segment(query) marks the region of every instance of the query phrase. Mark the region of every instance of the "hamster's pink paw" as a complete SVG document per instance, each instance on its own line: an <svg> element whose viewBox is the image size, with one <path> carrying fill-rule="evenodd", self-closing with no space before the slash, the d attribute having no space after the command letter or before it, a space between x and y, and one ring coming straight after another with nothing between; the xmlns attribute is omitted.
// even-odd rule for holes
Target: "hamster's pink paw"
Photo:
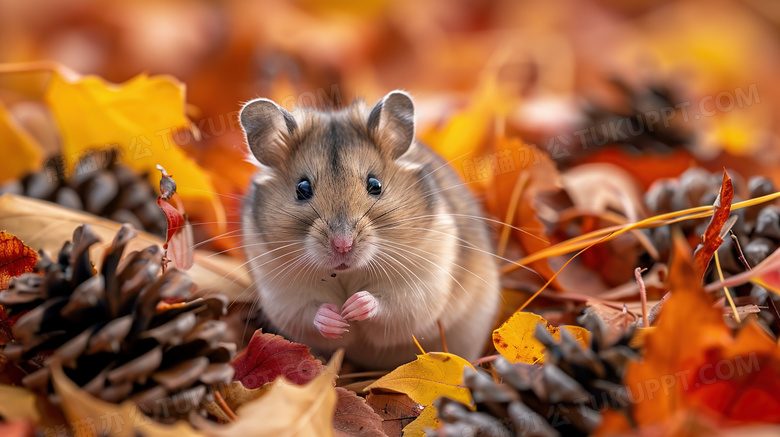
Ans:
<svg viewBox="0 0 780 437"><path fill-rule="evenodd" d="M375 297L367 291L361 291L349 297L342 307L341 311L341 315L345 320L352 321L358 321L367 320L375 316L378 310L378 303Z"/></svg>
<svg viewBox="0 0 780 437"><path fill-rule="evenodd" d="M313 323L322 336L328 338L341 338L344 333L348 331L349 323L339 314L337 305L325 303L320 306L315 315Z"/></svg>

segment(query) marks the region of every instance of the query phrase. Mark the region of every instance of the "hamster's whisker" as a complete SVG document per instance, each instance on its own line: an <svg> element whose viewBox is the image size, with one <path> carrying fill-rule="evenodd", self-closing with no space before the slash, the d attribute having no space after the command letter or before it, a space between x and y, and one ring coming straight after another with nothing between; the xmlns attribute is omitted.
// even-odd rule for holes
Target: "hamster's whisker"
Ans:
<svg viewBox="0 0 780 437"><path fill-rule="evenodd" d="M194 191L213 194L218 196L232 199L242 201L245 199L241 196L235 196L231 195L207 190L197 189L189 187L183 186L179 186L177 191L182 192L190 191Z"/></svg>
<svg viewBox="0 0 780 437"><path fill-rule="evenodd" d="M237 277L232 281L224 288L226 288L234 283L239 279L244 276L261 267L285 255L283 254L263 263L248 270ZM239 269L253 262L266 255L271 252L265 252L262 254L251 258L245 262L235 268L222 277L225 279L230 275ZM304 250L304 248L300 248L289 252L290 254L298 252ZM284 246L276 249L280 249L289 246L293 246L291 245Z"/></svg>
<svg viewBox="0 0 780 437"><path fill-rule="evenodd" d="M470 294L468 290L467 290L448 272L432 261L412 251L415 250L420 252L437 258L447 262L480 280L489 287L493 286L479 275L464 267L454 261L449 260L429 251L410 245L397 242L393 242L387 241L387 244L408 248L409 253L419 257L424 260L430 263L434 266L440 269L451 277L454 281L459 284L465 293ZM432 241L437 241L433 239L426 239Z"/></svg>
<svg viewBox="0 0 780 437"><path fill-rule="evenodd" d="M284 262L265 273L264 275L258 278L248 286L246 290L253 290L256 285L263 279L270 274L279 269L289 264L294 262L304 255L297 255L291 259ZM297 249L299 250L292 251L275 258L257 266L249 270L247 273L249 273L257 269L286 255L288 255L305 250L306 249Z"/></svg>
<svg viewBox="0 0 780 437"><path fill-rule="evenodd" d="M386 252L382 252L378 259L384 261L386 266L387 266L394 270L408 285L408 289L412 294L412 299L416 300L423 301L425 294L418 286L413 286L403 274L396 269L390 261L384 258L386 257L391 259L401 267L405 267ZM404 313L404 317L406 318L406 324L409 325L410 313ZM393 332L397 332L401 329L396 326L392 326ZM430 309L426 308L429 317L431 316Z"/></svg>
<svg viewBox="0 0 780 437"><path fill-rule="evenodd" d="M395 245L387 240L386 245L387 243L386 249L391 250L391 247L395 249L394 253L397 253L397 251L403 251L411 255L417 256L419 258L426 261L432 265L440 270L448 276L468 295L470 295L470 293L453 275L437 264L419 254L413 252L407 248L417 249L412 246L406 245ZM426 251L421 252L427 253L433 256L438 256L434 254ZM418 264L419 267L424 270L430 272L430 270L424 268ZM461 267L455 263L450 261L450 263L458 267ZM472 273L475 276L480 279L480 277Z"/></svg>
<svg viewBox="0 0 780 437"><path fill-rule="evenodd" d="M192 245L190 249L195 249L203 245L216 240L235 236L236 232L242 235L243 228L227 232L202 241Z"/></svg>
<svg viewBox="0 0 780 437"><path fill-rule="evenodd" d="M517 266L521 268L529 271L537 275L540 279L545 280L541 275L530 267L519 264L515 261L498 255L490 251L486 251L475 246L463 239L454 235L439 230L433 229L411 227L398 227L399 230L405 229L406 230L419 230L427 232L434 232L454 238L467 244L466 245L458 243L457 245L464 248L474 250L481 253L486 254L498 259ZM426 239L422 237L418 237L418 239ZM437 240L429 239L432 241L439 241Z"/></svg>
<svg viewBox="0 0 780 437"><path fill-rule="evenodd" d="M431 214L412 217L397 220L395 223L399 223L411 220L445 216L452 217L460 217L475 220L488 222L508 227L528 235L541 241L549 244L550 242L543 238L533 234L528 230L520 228L499 220L473 215L464 214L443 213L439 214Z"/></svg>
<svg viewBox="0 0 780 437"><path fill-rule="evenodd" d="M460 159L470 154L475 153L470 151L463 154L441 165L440 166L421 177L410 186L410 188L414 187L415 185L423 180L429 176L435 173L443 168L445 168L451 164L451 163Z"/></svg>
<svg viewBox="0 0 780 437"><path fill-rule="evenodd" d="M284 240L282 241L260 242L248 244L245 244L238 246L222 250L222 251L211 253L205 257L208 258L225 253L230 251L242 249L248 247L252 247L265 245L269 244L290 243L295 243L300 241L298 240ZM282 247L287 247L293 244L289 244ZM279 248L269 251L272 252L279 249Z"/></svg>
<svg viewBox="0 0 780 437"><path fill-rule="evenodd" d="M418 292L420 300L424 302L425 291L419 286L423 286L429 293L433 293L427 282L422 280L414 271L403 263L398 261L391 255L387 251L383 254L388 257L397 263L399 267L405 270L418 280L412 282L416 285L415 290ZM385 248L399 256L409 261L404 255L386 246ZM429 315L432 316L430 313L430 308L425 308L429 311ZM426 272L430 272L424 268Z"/></svg>

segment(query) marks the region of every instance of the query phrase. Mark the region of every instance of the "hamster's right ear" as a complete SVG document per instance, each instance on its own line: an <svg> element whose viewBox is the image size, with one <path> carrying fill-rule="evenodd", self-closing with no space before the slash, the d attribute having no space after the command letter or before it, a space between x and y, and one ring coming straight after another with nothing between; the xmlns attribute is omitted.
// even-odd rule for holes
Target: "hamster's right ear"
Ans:
<svg viewBox="0 0 780 437"><path fill-rule="evenodd" d="M295 120L289 112L269 99L261 98L248 102L242 109L240 113L240 122L245 132L249 147L254 155L262 164L273 167L278 167L283 163L288 151L287 141L294 133L297 127Z"/></svg>

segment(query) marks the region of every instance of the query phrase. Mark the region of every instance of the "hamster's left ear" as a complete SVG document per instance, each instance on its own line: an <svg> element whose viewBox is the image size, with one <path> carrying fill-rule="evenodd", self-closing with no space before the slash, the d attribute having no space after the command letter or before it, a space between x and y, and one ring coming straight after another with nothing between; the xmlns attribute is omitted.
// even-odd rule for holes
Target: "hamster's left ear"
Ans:
<svg viewBox="0 0 780 437"><path fill-rule="evenodd" d="M371 111L368 119L367 126L370 134L381 150L386 151L393 160L400 157L411 145L414 140L415 131L414 122L414 105L410 96L402 91L396 90L389 93L376 104Z"/></svg>

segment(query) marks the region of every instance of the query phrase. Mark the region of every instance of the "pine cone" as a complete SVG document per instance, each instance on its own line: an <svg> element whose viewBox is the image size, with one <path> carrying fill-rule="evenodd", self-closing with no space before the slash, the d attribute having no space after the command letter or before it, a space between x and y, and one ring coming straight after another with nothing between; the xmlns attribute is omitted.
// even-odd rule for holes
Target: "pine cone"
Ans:
<svg viewBox="0 0 780 437"><path fill-rule="evenodd" d="M616 89L618 97L618 104L606 104L596 101L589 101L584 104L583 111L585 118L581 128L589 130L584 137L586 141L583 145L586 150L597 150L607 144L616 144L633 153L645 153L650 152L663 153L693 144L693 133L682 121L683 117L676 106L685 100L677 92L672 85L656 82L647 84L641 88L633 87L619 78L613 78L610 82Z"/></svg>
<svg viewBox="0 0 780 437"><path fill-rule="evenodd" d="M201 413L201 401L211 396L210 386L230 383L234 371L229 364L235 352L235 344L220 342L226 331L225 323L216 319L225 313L226 302L218 298L188 300L193 284L185 272L172 268L160 275L162 252L156 245L131 253L120 262L126 243L137 234L129 224L123 226L106 252L100 271L96 272L90 261L88 249L100 239L85 225L74 230L73 243L66 243L55 262L43 253L36 267L38 271L12 279L8 290L0 292L0 304L13 315L27 310L13 326L14 339L1 353L28 373L21 382L30 389L52 394L50 366L56 361L62 365L66 375L90 394L109 402L134 401L145 412L155 419L169 421L192 412Z"/></svg>
<svg viewBox="0 0 780 437"><path fill-rule="evenodd" d="M596 318L588 318L585 323L591 328L591 347L585 350L566 330L561 330L561 343L556 342L548 331L541 325L536 326L535 336L547 347L546 361L542 366L523 364L511 364L501 357L493 362L494 369L502 381L497 383L485 371L466 369L464 375L465 383L471 391L477 410L472 411L465 405L447 398L441 398L435 402L442 425L437 431L429 432L430 436L455 436L468 435L484 437L533 436L587 436L600 424L600 412L608 407L618 409L629 407L628 392L621 386L628 361L639 358L636 350L628 346L633 330L627 331L613 344L606 344L606 326Z"/></svg>
<svg viewBox="0 0 780 437"><path fill-rule="evenodd" d="M128 166L119 163L119 154L114 148L105 152L92 151L80 159L70 177L65 177L65 167L61 157L49 159L41 171L29 174L19 180L15 180L0 186L0 194L7 193L17 194L57 203L70 208L83 211L121 223L130 223L135 227L161 237L165 237L166 223L165 216L156 204L157 193L144 175L138 174Z"/></svg>
<svg viewBox="0 0 780 437"><path fill-rule="evenodd" d="M701 168L692 168L683 173L679 178L658 180L648 191L645 196L645 202L651 214L656 215L699 206L712 205L718 195L722 182L722 172L711 173ZM780 246L780 209L776 201L733 211L730 215L739 217L732 229L737 239L745 260L751 268L762 261ZM766 195L776 191L772 181L762 176L754 176L745 183L742 177L734 171L728 171L734 188L734 202ZM732 238L726 237L718 251L718 255L724 276L728 277L745 271L746 267L739 257L739 253ZM650 229L648 232L663 261L668 260L671 244L671 228L667 226ZM735 288L735 295L747 297L741 303L754 303L760 306L765 306L771 294L761 287L748 284ZM683 221L678 225L690 242L696 243L705 231L710 219L705 219ZM774 320L773 311L761 311L760 316L767 322ZM706 281L711 282L719 280L717 273L711 267ZM648 265L651 261L646 255L645 261ZM773 324L775 331L778 324Z"/></svg>

